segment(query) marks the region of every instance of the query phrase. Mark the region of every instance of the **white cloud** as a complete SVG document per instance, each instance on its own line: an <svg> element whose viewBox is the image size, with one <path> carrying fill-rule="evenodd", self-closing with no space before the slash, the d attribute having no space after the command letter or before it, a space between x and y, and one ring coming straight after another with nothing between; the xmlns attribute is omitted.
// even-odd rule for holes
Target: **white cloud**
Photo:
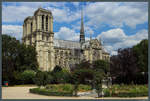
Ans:
<svg viewBox="0 0 150 101"><path fill-rule="evenodd" d="M110 26L122 27L124 23L125 24L133 28L135 28L137 24L143 24L143 23L148 21L148 3L143 2L141 3L135 3L135 5L132 3L123 3L121 6L121 3L117 3L113 2L109 3L95 2L97 3L92 3L86 6L85 9L86 15L90 20L89 19L88 24L92 26L95 25L95 27L96 27L104 23L107 24L112 25ZM142 9L141 5L145 5Z"/></svg>
<svg viewBox="0 0 150 101"><path fill-rule="evenodd" d="M61 27L59 31L54 34L55 36L54 37L59 39L66 40L79 41L79 33L77 33L73 30L69 28L65 27Z"/></svg>
<svg viewBox="0 0 150 101"><path fill-rule="evenodd" d="M24 19L28 16L32 16L33 12L37 9L33 8L24 6L18 6L20 7L14 6L3 6L2 11L2 21L5 22L23 22Z"/></svg>
<svg viewBox="0 0 150 101"><path fill-rule="evenodd" d="M144 2L136 3L129 2L131 3L120 3L112 2L114 3L102 2L96 2L94 3L87 3L87 4L84 8L84 15L89 19L87 20L86 21L88 26L92 26L96 28L97 28L105 23L110 25L111 26L115 26L120 27L124 25L122 24L125 24L133 28L135 28L137 24L143 24L143 23L148 21L148 3ZM71 10L69 6L66 6L67 2L29 2L23 2L21 3L15 3L18 4L20 5L18 6L17 7L14 2L14 4L10 5L3 5L2 8L2 21L5 22L14 22L18 21L19 22L23 22L24 18L28 16L32 16L34 11L40 6L44 8L49 9L52 11L54 18L55 21L62 22L71 22L80 19L80 11L78 5L79 7L79 2L72 2L72 4L79 10L75 11Z"/></svg>
<svg viewBox="0 0 150 101"><path fill-rule="evenodd" d="M2 25L2 34L6 34L17 38L19 40L21 40L22 36L22 26L14 25Z"/></svg>
<svg viewBox="0 0 150 101"><path fill-rule="evenodd" d="M98 34L97 38L102 40L104 43L105 44L103 44L106 50L110 53L112 54L110 55L116 54L118 49L120 48L124 48L131 47L134 45L135 45L140 42L140 41L144 39L148 39L148 31L144 29L137 32L136 34L132 35L129 36L125 34L123 30L119 28L115 29L112 29L105 32L102 32L99 36Z"/></svg>
<svg viewBox="0 0 150 101"><path fill-rule="evenodd" d="M58 22L71 22L76 20L80 18L80 13L75 13L71 11L70 10L70 9L65 7L62 9L56 8L48 7L45 9L47 9L51 10L54 17L54 20Z"/></svg>
<svg viewBox="0 0 150 101"><path fill-rule="evenodd" d="M59 31L57 32L55 32L54 37L54 38L58 39L67 40L75 41L79 41L80 35L80 33L78 33L73 29L71 29L67 27L61 27ZM89 37L85 37L85 40L89 40L90 38Z"/></svg>
<svg viewBox="0 0 150 101"><path fill-rule="evenodd" d="M2 8L2 21L5 22L23 22L24 19L29 16L33 16L34 11L38 9L39 7L43 7L43 8L51 10L54 17L54 20L58 22L69 22L74 21L80 18L80 14L79 12L81 11L74 12L69 9L69 7L65 6L65 2L59 3L58 1L57 3L55 2L49 3L48 1L47 3L41 2L31 3L27 2L25 3L19 3L19 6L13 5L7 5L9 6L3 5Z"/></svg>
<svg viewBox="0 0 150 101"><path fill-rule="evenodd" d="M95 30L96 32L100 27L105 26L105 23L116 28L100 33L101 34L96 37L102 39L104 43L104 47L112 54L116 54L117 53L116 49L121 48L130 47L136 44L141 40L147 38L148 36L148 31L146 30L142 30L133 35L128 36L121 28L124 24L130 27L135 28L137 24L142 24L146 22L148 22L148 3L144 2L136 3L129 2L131 3L118 3L114 2L108 3L101 2L97 2L93 3L87 3L87 4L84 8L84 15L85 33L88 37L84 38L87 40L89 39L89 34L93 34ZM80 20L79 20L81 16L80 9L76 11L70 10L69 6L65 6L66 2L50 2L52 3L46 2L32 2L30 3L24 2L20 3L19 2L19 6L13 5L7 5L9 6L3 5L2 8L2 21L5 22L13 23L20 22L22 23L24 19L28 16L32 16L35 10L42 5L43 8L51 10L53 14L55 23L56 22L65 23L70 23L70 27L61 27L60 26L59 31L55 32L55 37L60 39L78 41L79 39L80 24ZM2 33L8 34L12 36L14 36L18 39L21 39L22 35L22 26L12 25L3 25L2 28ZM78 7L80 3L76 2L71 3L76 7ZM71 24L74 20L76 24ZM70 28L72 27L73 29Z"/></svg>
<svg viewBox="0 0 150 101"><path fill-rule="evenodd" d="M123 41L123 40L127 37L122 29L118 28L116 29L112 29L105 32L102 32L99 36L98 34L98 38L102 38L100 39L105 43L114 43Z"/></svg>

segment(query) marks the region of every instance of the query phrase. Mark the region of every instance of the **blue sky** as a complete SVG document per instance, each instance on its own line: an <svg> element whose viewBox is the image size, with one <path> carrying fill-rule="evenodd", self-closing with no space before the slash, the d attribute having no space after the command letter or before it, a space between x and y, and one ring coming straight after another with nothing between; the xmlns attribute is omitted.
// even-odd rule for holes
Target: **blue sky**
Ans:
<svg viewBox="0 0 150 101"><path fill-rule="evenodd" d="M117 54L117 49L119 48L123 48L130 47L138 43L143 39L147 39L148 37L148 3L146 2L81 2L27 2L3 2L2 7L2 32L3 34L7 34L15 37L20 40L21 40L22 36L22 28L23 20L28 16L32 16L35 10L36 10L40 7L50 10L52 12L54 19L53 29L55 34L54 38L60 39L78 41L79 39L79 35L81 19L81 10L83 7L84 17L84 23L86 40L89 40L90 34L92 34L92 37L101 40L103 44L106 51L113 55L113 54Z"/></svg>

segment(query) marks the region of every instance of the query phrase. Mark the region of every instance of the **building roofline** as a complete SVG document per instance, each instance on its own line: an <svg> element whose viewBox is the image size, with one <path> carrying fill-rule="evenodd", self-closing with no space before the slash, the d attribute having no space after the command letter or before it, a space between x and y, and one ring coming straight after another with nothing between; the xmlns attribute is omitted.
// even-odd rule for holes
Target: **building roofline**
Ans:
<svg viewBox="0 0 150 101"><path fill-rule="evenodd" d="M52 14L52 12L51 11L40 7L40 8L37 9L34 13L35 16L37 12L41 10L42 11Z"/></svg>
<svg viewBox="0 0 150 101"><path fill-rule="evenodd" d="M28 20L28 19L32 19L33 16L29 16L25 18L24 22Z"/></svg>
<svg viewBox="0 0 150 101"><path fill-rule="evenodd" d="M81 42L69 40L65 40L56 38L53 39L55 40L59 40L63 41L74 42L79 43Z"/></svg>

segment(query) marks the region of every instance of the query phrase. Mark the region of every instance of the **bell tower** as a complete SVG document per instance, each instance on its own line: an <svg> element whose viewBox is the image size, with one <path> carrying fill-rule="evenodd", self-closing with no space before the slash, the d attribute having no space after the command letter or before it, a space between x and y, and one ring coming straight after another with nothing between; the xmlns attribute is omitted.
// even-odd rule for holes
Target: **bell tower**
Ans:
<svg viewBox="0 0 150 101"><path fill-rule="evenodd" d="M54 67L54 60L53 62L54 56L54 51L53 40L54 36L53 29L53 17L51 11L42 8L38 8L34 13L34 15L30 17L28 17L24 20L23 29L23 42L27 45L32 45L36 48L37 54L37 59L39 64L39 68L44 71L48 71L53 69Z"/></svg>

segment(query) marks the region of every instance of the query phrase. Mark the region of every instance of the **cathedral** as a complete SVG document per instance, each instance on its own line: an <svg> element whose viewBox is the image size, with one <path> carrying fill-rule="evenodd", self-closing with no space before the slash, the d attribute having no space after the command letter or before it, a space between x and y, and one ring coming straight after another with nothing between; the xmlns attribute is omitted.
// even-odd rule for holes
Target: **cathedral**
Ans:
<svg viewBox="0 0 150 101"><path fill-rule="evenodd" d="M40 70L45 71L49 71L53 70L56 65L57 65L63 68L70 69L70 67L81 62L82 60L86 60L91 62L99 59L108 60L109 62L110 57L109 53L105 52L103 47L100 41L99 40L90 38L90 40L85 41L84 26L83 17L83 13L81 13L81 22L80 37L79 42L75 41L62 40L56 39L54 38L53 25L53 16L51 11L42 8L38 8L34 13L34 15L32 16L27 17L24 21L23 26L23 33L22 42L26 45L33 45L35 48L37 52L37 58Z"/></svg>

